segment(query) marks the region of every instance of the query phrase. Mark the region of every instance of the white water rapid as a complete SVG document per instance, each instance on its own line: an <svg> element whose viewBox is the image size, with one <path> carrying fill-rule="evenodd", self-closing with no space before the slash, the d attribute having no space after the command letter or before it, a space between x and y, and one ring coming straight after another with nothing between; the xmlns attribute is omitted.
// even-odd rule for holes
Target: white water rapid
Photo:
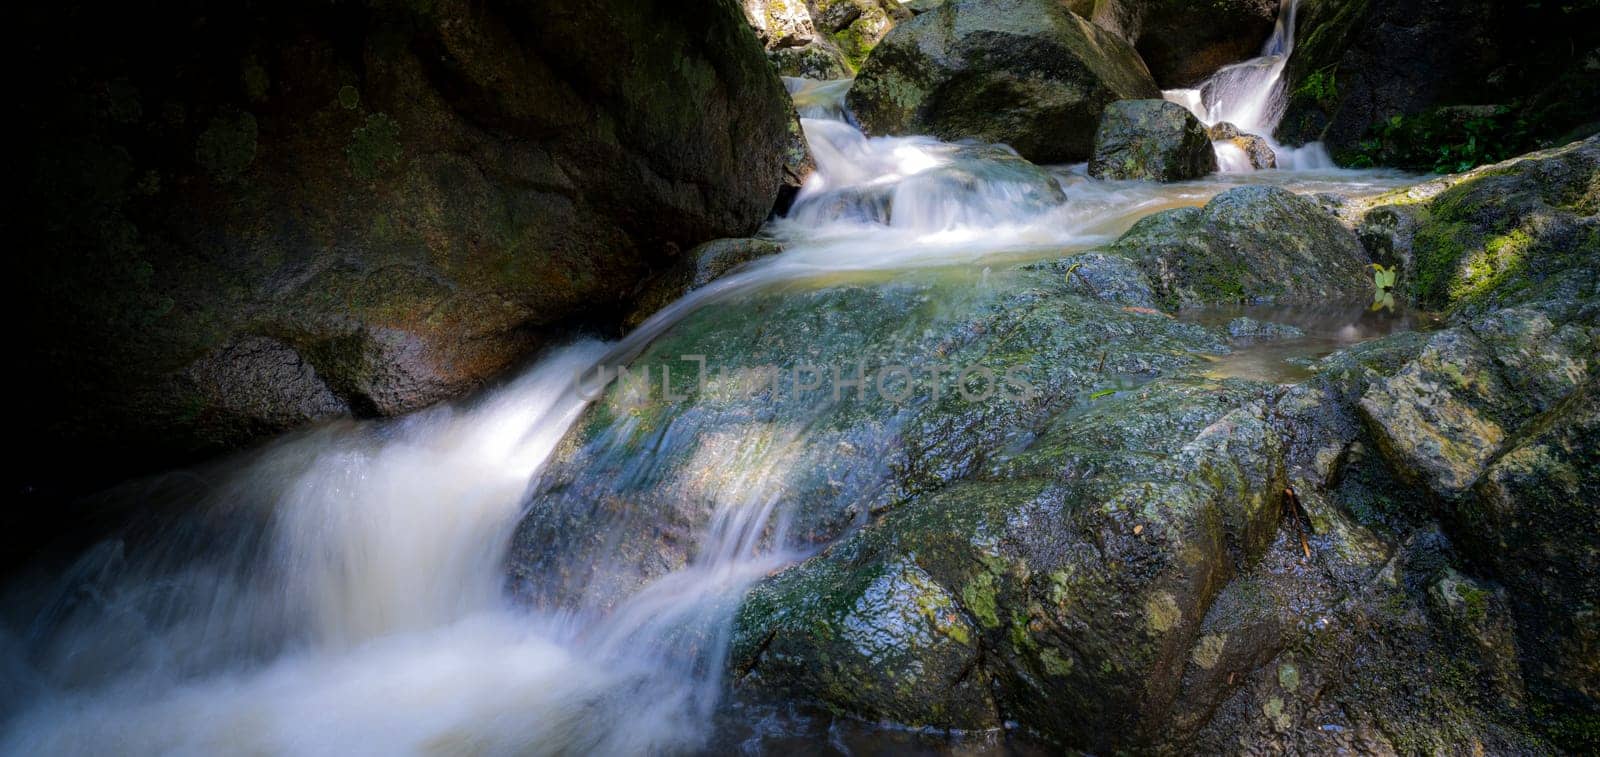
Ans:
<svg viewBox="0 0 1600 757"><path fill-rule="evenodd" d="M1079 166L1038 171L998 148L944 143L927 137L867 138L849 124L841 102L848 82L790 82L819 168L789 215L766 228L787 250L746 267L669 306L619 343L583 342L552 351L521 376L471 402L385 422L339 423L291 436L245 457L120 488L114 495L145 516L46 581L20 582L7 593L0 662L9 685L0 699L0 754L91 754L659 754L719 748L717 724L726 696L722 670L731 611L750 583L804 556L785 543L784 444L730 444L732 458L706 461L745 472L719 489L712 517L695 532L695 559L627 596L609 597L603 612L580 608L528 609L506 597L505 553L531 484L585 407L572 379L601 360L616 366L693 311L761 287L817 285L936 265L986 270L1105 243L1143 216L1166 208L1195 205L1240 182L1272 182L1300 192L1371 193L1398 186L1403 176L1371 172L1313 171L1226 175L1175 185L1096 181ZM618 449L647 463L652 449Z"/></svg>
<svg viewBox="0 0 1600 757"><path fill-rule="evenodd" d="M1335 166L1322 143L1313 143L1300 147L1289 147L1277 143L1274 134L1285 113L1287 96L1284 72L1295 45L1297 11L1300 0L1282 0L1274 32L1265 44L1259 57L1223 67L1195 88L1170 90L1163 93L1167 99L1187 108L1208 126L1223 122L1233 123L1243 133L1257 135L1266 140L1275 152L1279 169L1289 170L1327 170ZM1224 172L1253 171L1247 156L1235 146L1220 141L1217 145L1219 165Z"/></svg>

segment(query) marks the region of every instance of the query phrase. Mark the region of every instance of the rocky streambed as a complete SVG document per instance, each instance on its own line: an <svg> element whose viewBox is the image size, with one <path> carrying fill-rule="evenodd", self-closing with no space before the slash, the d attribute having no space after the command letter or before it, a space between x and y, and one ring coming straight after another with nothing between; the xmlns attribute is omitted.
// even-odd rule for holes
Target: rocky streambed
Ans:
<svg viewBox="0 0 1600 757"><path fill-rule="evenodd" d="M744 4L752 39L728 3L681 15L665 4L365 6L339 17L338 44L289 24L256 26L250 37L329 49L322 84L353 77L350 59L378 60L334 100L298 96L290 58L246 59L247 114L224 109L142 145L185 151L199 130L198 170L157 176L150 197L211 187L236 248L173 269L202 282L219 265L235 286L182 288L165 270L129 296L190 314L227 313L196 336L159 317L121 417L174 414L179 445L293 425L255 412L310 386L308 417L396 414L485 376L570 325L623 338L568 340L474 398L394 418L328 422L207 466L121 485L94 500L132 523L64 565L40 564L7 588L0 665L14 685L0 700L0 753L428 752L645 754L810 749L934 752L1536 754L1593 747L1600 694L1600 398L1600 137L1447 176L1327 169L1326 152L1271 142L1286 100L1304 117L1306 72L1291 63L1297 4L1229 0L1201 19L1177 3L819 1ZM104 211L150 240L111 249L167 265L207 238L208 221L130 195L119 177ZM474 219L466 244L339 246L287 268L269 254L296 233L334 236L332 216L302 217L328 193L370 230L350 239L455 240L447 225ZM1315 55L1364 8L1307 0ZM581 52L569 60L528 59L492 19L539 20L536 48ZM411 302L338 296L401 273L429 283ZM800 119L780 104L770 62L857 80L786 80ZM113 106L93 122L121 136L155 129L151 118ZM193 86L233 86L232 67L162 90L181 106ZM251 207L298 187L269 231ZM69 364L116 363L118 352L77 352ZM662 56L611 66L633 42ZM365 147L321 140L321 118ZM258 407L236 378L268 379ZM121 440L143 427L116 422L99 436ZM1216 70L1263 39L1262 57ZM1325 129L1334 139L1359 118L1346 112ZM439 209L481 195L474 216Z"/></svg>
<svg viewBox="0 0 1600 757"><path fill-rule="evenodd" d="M510 556L514 582L551 607L619 596L705 558L704 525L744 501L781 500L783 528L765 534L810 556L756 584L737 612L726 668L737 699L803 701L864 721L973 732L1006 728L1046 743L1097 752L1295 750L1538 752L1554 740L1581 737L1595 693L1596 477L1596 193L1600 144L1592 140L1475 172L1359 197L1305 196L1265 185L1229 189L1202 205L1149 214L1111 242L1008 266L799 284L706 307L665 330L630 365L658 376L686 355L711 355L709 389L682 370L672 398L614 390L589 408L535 488ZM1373 295L1372 262L1398 269L1402 299L1439 313L1361 332L1361 317L1345 323L1352 346L1293 357L1300 374L1216 370L1300 331L1216 308L1241 301L1273 304L1286 314ZM866 380L839 393L790 369L795 357ZM1026 374L1026 395L963 393L961 379ZM891 365L906 397L886 397L878 383ZM781 366L765 383L739 372L748 366Z"/></svg>

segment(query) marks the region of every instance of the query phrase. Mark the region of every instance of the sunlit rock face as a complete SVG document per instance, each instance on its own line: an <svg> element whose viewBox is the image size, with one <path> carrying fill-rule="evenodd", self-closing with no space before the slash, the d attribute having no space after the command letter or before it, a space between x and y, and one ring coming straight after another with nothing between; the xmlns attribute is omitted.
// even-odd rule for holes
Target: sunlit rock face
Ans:
<svg viewBox="0 0 1600 757"><path fill-rule="evenodd" d="M704 240L752 233L774 206L792 143L802 145L785 93L736 9L722 3L505 1L492 3L344 4L334 10L286 5L211 8L197 27L192 8L73 11L73 4L28 12L26 20L59 45L31 47L30 81L12 97L24 105L31 142L24 170L36 186L20 228L28 303L38 319L34 402L53 438L88 445L130 445L118 465L234 446L318 417L398 414L459 393L513 366L565 322L616 318L646 272Z"/></svg>
<svg viewBox="0 0 1600 757"><path fill-rule="evenodd" d="M1076 15L1055 0L1006 0L999 2L953 0L897 26L876 48L861 70L849 96L850 106L868 135L930 134L947 140L969 138L1006 144L1036 163L1059 163L1086 159L1092 151L1094 133L1104 106L1119 99L1160 97L1159 91L1136 52L1125 42Z"/></svg>
<svg viewBox="0 0 1600 757"><path fill-rule="evenodd" d="M744 13L767 51L769 59L781 74L816 79L839 79L853 76L872 49L897 23L913 15L896 0L743 0Z"/></svg>

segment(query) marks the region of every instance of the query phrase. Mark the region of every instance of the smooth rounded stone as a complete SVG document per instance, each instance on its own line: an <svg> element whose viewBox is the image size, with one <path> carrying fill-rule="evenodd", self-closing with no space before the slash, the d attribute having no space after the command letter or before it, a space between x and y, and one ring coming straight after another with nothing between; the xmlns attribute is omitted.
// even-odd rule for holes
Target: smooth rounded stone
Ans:
<svg viewBox="0 0 1600 757"><path fill-rule="evenodd" d="M1183 0L1075 0L1076 10L1134 45L1161 88L1193 87L1223 66L1256 56L1272 32L1280 9L1280 0L1216 0L1200 3Z"/></svg>
<svg viewBox="0 0 1600 757"><path fill-rule="evenodd" d="M420 11L407 4L365 4L328 16L323 5L302 2L210 8L204 28L193 26L189 6L88 12L76 1L57 4L27 18L56 27L70 17L75 30L68 43L29 50L34 82L15 96L30 114L26 174L38 180L13 235L36 253L23 262L24 306L36 319L30 414L48 437L36 447L46 463L115 448L114 468L148 469L243 445L318 416L398 414L459 395L518 365L578 317L620 318L650 269L706 239L752 234L774 208L799 131L783 89L736 9L711 2L441 2ZM618 45L632 49L632 65L617 65Z"/></svg>
<svg viewBox="0 0 1600 757"><path fill-rule="evenodd" d="M1222 121L1207 127L1207 134L1209 139L1213 141L1228 141L1240 137L1242 133L1238 129L1236 125L1230 122Z"/></svg>
<svg viewBox="0 0 1600 757"><path fill-rule="evenodd" d="M701 244L688 252L670 268L654 278L636 300L635 310L624 321L625 327L637 326L651 315L687 294L706 285L746 263L782 252L782 246L775 241L757 238L733 238L714 240Z"/></svg>
<svg viewBox="0 0 1600 757"><path fill-rule="evenodd" d="M1030 161L1045 164L1085 160L1091 155L1095 130L1104 107L1121 99L1159 98L1161 94L1134 50L1125 42L1068 11L1055 0L951 0L898 26L879 44L860 71L847 101L865 131L873 135L926 134L949 140L971 139L1008 145Z"/></svg>
<svg viewBox="0 0 1600 757"><path fill-rule="evenodd" d="M1182 106L1160 99L1147 100L1125 100L1113 103L1105 109L1096 133L1094 151L1088 166L1089 174L1098 178L1170 182L1193 179L1215 172L1218 166L1215 154L1205 128L1195 116Z"/></svg>
<svg viewBox="0 0 1600 757"><path fill-rule="evenodd" d="M1250 159L1252 167L1258 170L1267 170L1277 168L1276 153L1266 139L1255 135L1243 135L1232 139L1231 143L1245 152Z"/></svg>
<svg viewBox="0 0 1600 757"><path fill-rule="evenodd" d="M1242 317L1231 320L1225 327L1230 337L1238 338L1263 340L1297 338L1305 336L1305 332L1296 326L1271 322L1264 322L1248 317Z"/></svg>
<svg viewBox="0 0 1600 757"><path fill-rule="evenodd" d="M1158 213L1141 220L1106 250L1132 258L1153 278L1159 300L1167 309L1209 304L1320 303L1362 300L1371 296L1373 284L1367 257L1356 235L1311 200L1276 187L1248 185L1219 194L1202 208L1185 208Z"/></svg>

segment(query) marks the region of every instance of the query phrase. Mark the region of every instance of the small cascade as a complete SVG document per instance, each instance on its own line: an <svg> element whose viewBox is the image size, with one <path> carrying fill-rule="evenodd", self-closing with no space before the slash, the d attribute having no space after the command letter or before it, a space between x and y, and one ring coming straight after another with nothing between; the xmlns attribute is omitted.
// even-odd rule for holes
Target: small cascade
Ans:
<svg viewBox="0 0 1600 757"><path fill-rule="evenodd" d="M1299 0L1282 0L1274 32L1265 44L1259 57L1222 67L1197 88L1163 91L1165 99L1183 106L1208 126L1224 122L1233 123L1241 132L1265 138L1276 153L1278 168L1288 170L1327 170L1336 166L1320 142L1298 147L1281 146L1273 136L1285 112L1287 100L1283 75L1295 47L1296 18ZM1224 172L1253 171L1249 160L1241 162L1227 151L1232 145L1217 143L1219 165Z"/></svg>

